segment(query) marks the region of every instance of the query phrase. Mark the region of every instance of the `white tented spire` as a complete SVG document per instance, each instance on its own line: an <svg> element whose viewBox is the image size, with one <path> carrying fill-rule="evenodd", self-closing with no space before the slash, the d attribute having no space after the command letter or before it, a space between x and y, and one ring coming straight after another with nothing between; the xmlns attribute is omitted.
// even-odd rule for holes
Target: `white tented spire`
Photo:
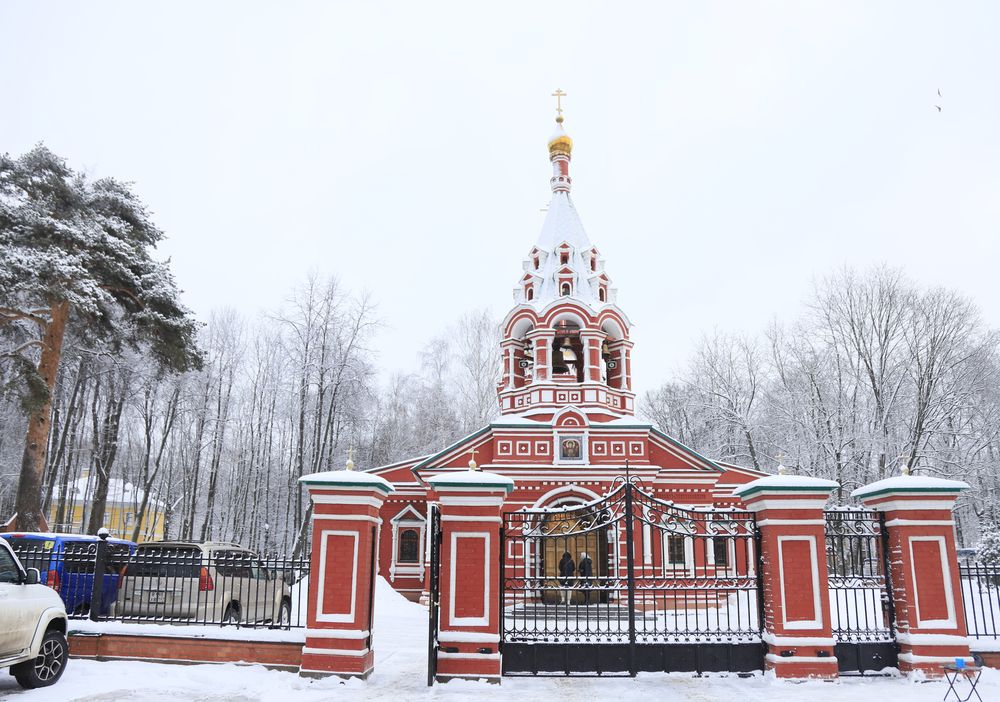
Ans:
<svg viewBox="0 0 1000 702"><path fill-rule="evenodd" d="M572 180L568 172L574 143L564 130L561 113L557 118L556 130L548 142L549 156L553 166L553 175L549 182L553 191L542 228L535 246L524 263L524 276L515 292L516 301L543 307L559 298L570 298L586 304L594 310L613 303L616 294L604 270L604 261L590 242L570 194Z"/></svg>

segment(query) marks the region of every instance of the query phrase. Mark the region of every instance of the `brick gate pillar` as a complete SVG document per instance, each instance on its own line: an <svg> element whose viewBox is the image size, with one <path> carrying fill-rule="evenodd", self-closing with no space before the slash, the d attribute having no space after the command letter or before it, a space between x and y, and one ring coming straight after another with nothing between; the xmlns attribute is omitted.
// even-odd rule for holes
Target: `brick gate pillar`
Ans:
<svg viewBox="0 0 1000 702"><path fill-rule="evenodd" d="M860 499L866 507L884 512L887 536L900 668L904 672L920 670L929 675L943 675L942 665L963 657L971 664L956 548L956 539L952 511L958 494L969 486L964 482L931 477L907 475L904 468L904 475L881 480L853 491L852 496Z"/></svg>
<svg viewBox="0 0 1000 702"><path fill-rule="evenodd" d="M501 672L500 643L500 563L502 504L515 485L509 477L473 470L441 474L427 479L440 506L442 537L440 555L440 597L437 675L439 681L461 678L478 679L499 682Z"/></svg>
<svg viewBox="0 0 1000 702"><path fill-rule="evenodd" d="M378 561L379 511L386 497L393 489L392 484L378 476L352 470L354 464L348 460L349 469L305 475L299 481L307 486L312 503L312 547L307 608L307 621L300 674L312 676L334 675L367 678L374 668L371 630L374 588Z"/></svg>
<svg viewBox="0 0 1000 702"><path fill-rule="evenodd" d="M831 480L781 474L758 479L738 488L734 492L756 516L759 530L762 568L763 637L767 647L764 666L778 677L795 678L811 677L834 678L838 676L838 662L834 654L825 541L824 507L831 493L839 485Z"/></svg>

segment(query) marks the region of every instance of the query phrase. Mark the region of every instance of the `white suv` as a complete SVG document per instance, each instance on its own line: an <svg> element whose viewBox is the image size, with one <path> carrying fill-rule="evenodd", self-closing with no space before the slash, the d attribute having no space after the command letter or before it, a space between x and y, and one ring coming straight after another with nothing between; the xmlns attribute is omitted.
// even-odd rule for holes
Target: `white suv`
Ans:
<svg viewBox="0 0 1000 702"><path fill-rule="evenodd" d="M5 540L0 539L0 667L11 666L11 672L23 688L34 688L52 685L61 677L66 665L68 654L66 635L67 620L64 604L59 594L52 589L39 583L39 570L32 568L25 570Z"/></svg>

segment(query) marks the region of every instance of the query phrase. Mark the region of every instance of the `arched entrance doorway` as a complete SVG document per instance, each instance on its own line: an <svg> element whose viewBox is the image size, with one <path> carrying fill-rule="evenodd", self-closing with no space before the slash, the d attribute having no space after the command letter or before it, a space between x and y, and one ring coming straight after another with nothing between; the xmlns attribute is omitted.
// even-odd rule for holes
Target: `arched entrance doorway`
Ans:
<svg viewBox="0 0 1000 702"><path fill-rule="evenodd" d="M595 517L587 511L581 513L582 501L571 500L560 505L567 511L557 511L545 516L538 528L541 535L538 563L538 575L544 582L541 599L547 604L584 605L607 603L609 599L608 574L615 572L617 563L611 562L612 553L609 547L609 536L607 528L589 529L587 522Z"/></svg>

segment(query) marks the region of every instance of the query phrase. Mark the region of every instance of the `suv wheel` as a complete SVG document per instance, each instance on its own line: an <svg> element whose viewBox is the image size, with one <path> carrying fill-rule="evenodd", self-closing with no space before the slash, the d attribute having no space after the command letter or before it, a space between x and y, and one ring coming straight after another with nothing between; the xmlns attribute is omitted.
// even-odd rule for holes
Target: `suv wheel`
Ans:
<svg viewBox="0 0 1000 702"><path fill-rule="evenodd" d="M57 630L50 630L45 634L37 657L33 660L27 661L12 667L11 672L21 687L28 689L50 686L58 681L65 669L68 653L68 646L65 636Z"/></svg>

